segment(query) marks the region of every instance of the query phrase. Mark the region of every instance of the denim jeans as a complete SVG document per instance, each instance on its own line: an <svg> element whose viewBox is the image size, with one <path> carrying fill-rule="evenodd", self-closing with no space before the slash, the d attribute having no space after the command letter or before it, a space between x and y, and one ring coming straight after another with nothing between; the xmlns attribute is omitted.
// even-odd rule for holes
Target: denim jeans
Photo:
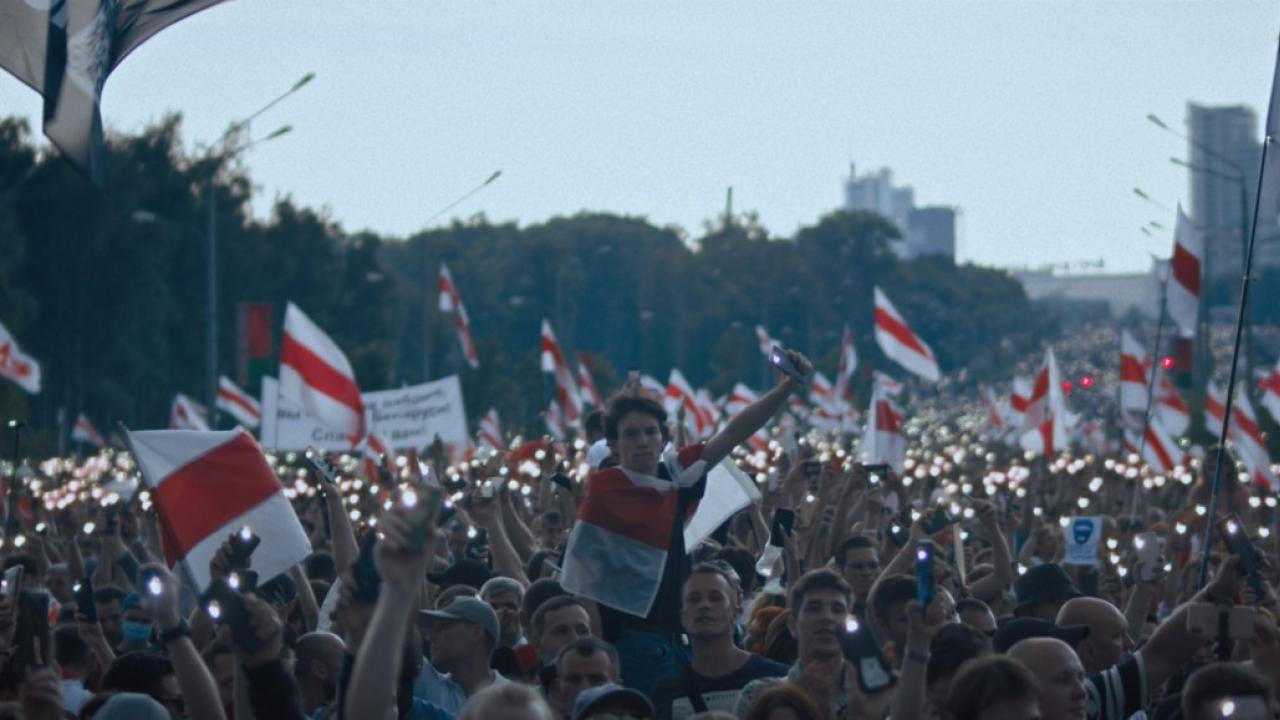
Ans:
<svg viewBox="0 0 1280 720"><path fill-rule="evenodd" d="M676 636L627 628L623 630L615 645L620 659L622 681L624 685L648 695L659 680L682 673L690 661L689 651Z"/></svg>

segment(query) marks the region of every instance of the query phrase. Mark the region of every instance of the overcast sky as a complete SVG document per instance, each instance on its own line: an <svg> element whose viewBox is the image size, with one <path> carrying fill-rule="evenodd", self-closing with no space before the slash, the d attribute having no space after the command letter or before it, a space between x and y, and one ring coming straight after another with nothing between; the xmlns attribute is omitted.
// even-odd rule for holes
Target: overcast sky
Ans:
<svg viewBox="0 0 1280 720"><path fill-rule="evenodd" d="M862 172L886 166L916 190L917 204L949 204L962 209L960 258L985 264L1014 265L1105 259L1107 270L1145 270L1152 251L1167 256L1171 240L1150 240L1138 229L1152 219L1172 227L1172 216L1132 195L1135 185L1168 206L1187 197L1186 171L1169 164L1170 155L1185 155L1185 143L1144 120L1148 112L1181 129L1187 101L1265 107L1274 67L1280 8L1263 1L951 2L844 0L837 2L410 2L406 0L235 0L198 14L159 34L127 59L107 82L103 112L109 129L134 133L169 112L182 112L187 146L199 147L313 70L316 81L254 122L255 136L291 123L292 134L248 150L245 159L260 187L254 206L260 216L280 194L328 211L348 229L402 236L421 230L431 216L500 168L503 178L433 223L482 211L492 219L529 223L586 209L630 214L700 232L704 221L722 211L726 187L734 186L736 209L757 211L771 232L787 235L840 204L851 159ZM0 113L25 115L38 125L40 99L11 77L0 72Z"/></svg>

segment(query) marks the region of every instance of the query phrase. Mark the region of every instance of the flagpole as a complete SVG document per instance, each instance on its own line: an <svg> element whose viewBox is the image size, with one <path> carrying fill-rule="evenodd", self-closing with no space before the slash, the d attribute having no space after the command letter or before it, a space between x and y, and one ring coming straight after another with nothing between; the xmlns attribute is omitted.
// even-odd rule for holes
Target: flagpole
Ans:
<svg viewBox="0 0 1280 720"><path fill-rule="evenodd" d="M8 421L8 426L13 432L12 469L9 486L7 490L7 503L5 523L5 532L7 537L10 527L17 524L17 488L19 481L20 453L20 445L21 431L25 424L15 418Z"/></svg>
<svg viewBox="0 0 1280 720"><path fill-rule="evenodd" d="M1246 252L1230 369L1224 405L1223 419L1218 445L1219 449L1214 466L1210 500L1204 536L1198 588L1203 589L1207 583L1209 567L1210 552L1215 526L1216 511L1219 498L1223 459L1232 413L1238 363L1245 320L1250 286L1250 277L1256 237L1256 230L1268 152L1272 138L1269 134L1264 138L1258 184ZM1273 119L1268 117L1268 128Z"/></svg>
<svg viewBox="0 0 1280 720"><path fill-rule="evenodd" d="M1168 273L1161 281L1160 307L1154 344L1151 355L1152 361L1148 383L1148 393L1144 415L1144 422L1139 447L1139 460L1144 462L1147 436L1151 420L1151 411L1154 395L1154 386L1158 363L1156 359L1159 354L1166 314L1167 300L1167 289ZM1130 515L1134 515L1137 509L1142 483L1140 479L1135 478L1135 485L1131 502ZM1123 419L1123 407L1121 411Z"/></svg>

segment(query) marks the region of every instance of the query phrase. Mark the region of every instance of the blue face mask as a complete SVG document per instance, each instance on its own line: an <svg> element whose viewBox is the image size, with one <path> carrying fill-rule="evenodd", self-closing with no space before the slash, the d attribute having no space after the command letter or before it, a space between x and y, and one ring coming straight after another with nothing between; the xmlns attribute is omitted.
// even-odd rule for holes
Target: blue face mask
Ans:
<svg viewBox="0 0 1280 720"><path fill-rule="evenodd" d="M142 644L147 642L150 637L152 627L150 623L144 623L125 620L122 624L122 633L124 640L132 644Z"/></svg>

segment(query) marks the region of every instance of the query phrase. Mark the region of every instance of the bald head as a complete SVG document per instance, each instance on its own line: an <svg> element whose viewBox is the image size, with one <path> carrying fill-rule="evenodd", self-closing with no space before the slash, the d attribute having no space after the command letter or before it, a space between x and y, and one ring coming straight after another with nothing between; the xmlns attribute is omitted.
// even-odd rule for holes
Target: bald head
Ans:
<svg viewBox="0 0 1280 720"><path fill-rule="evenodd" d="M343 640L333 633L317 631L304 634L298 638L295 647L296 660L295 671L301 681L309 673L315 673L312 664L318 661L327 669L341 668L345 646Z"/></svg>
<svg viewBox="0 0 1280 720"><path fill-rule="evenodd" d="M1056 622L1059 626L1072 625L1083 625L1089 628L1089 635L1078 644L1076 650L1085 669L1090 674L1106 670L1121 662L1133 647L1124 615L1111 603L1097 598L1082 597L1068 600L1059 611Z"/></svg>
<svg viewBox="0 0 1280 720"><path fill-rule="evenodd" d="M1019 641L1010 648L1006 655L1020 662L1034 674L1044 690L1040 698L1040 709L1042 720L1084 720L1087 710L1087 694L1084 684L1085 673L1080 660L1074 650L1064 642L1055 638L1038 637Z"/></svg>

